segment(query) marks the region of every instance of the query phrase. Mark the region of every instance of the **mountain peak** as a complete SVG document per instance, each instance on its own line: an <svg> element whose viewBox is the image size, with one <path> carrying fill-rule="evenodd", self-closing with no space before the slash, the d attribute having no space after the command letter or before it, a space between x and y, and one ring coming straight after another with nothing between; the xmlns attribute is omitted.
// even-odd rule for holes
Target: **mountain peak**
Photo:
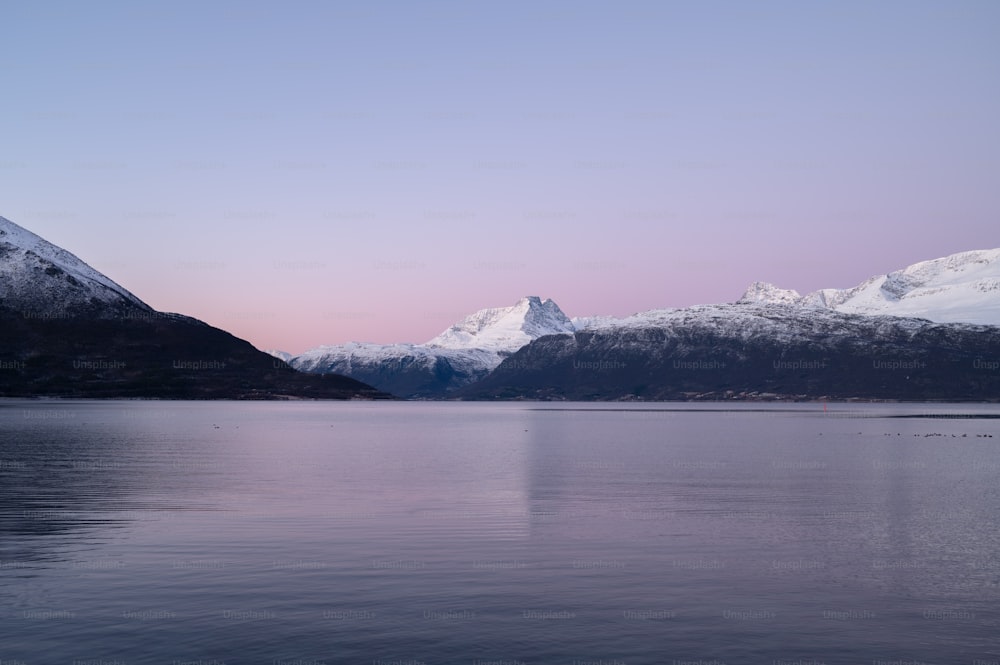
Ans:
<svg viewBox="0 0 1000 665"><path fill-rule="evenodd" d="M21 311L26 317L57 318L85 314L102 318L115 317L136 309L151 313L151 308L128 291L69 252L49 242L7 219L0 216L0 304L8 309Z"/></svg>
<svg viewBox="0 0 1000 665"><path fill-rule="evenodd" d="M782 289L768 282L754 281L746 290L743 295L737 302L737 304L795 304L800 301L801 296L796 290Z"/></svg>
<svg viewBox="0 0 1000 665"><path fill-rule="evenodd" d="M466 317L425 344L429 346L457 349L476 348L508 353L515 351L534 339L549 334L572 333L575 329L573 324L552 299L543 300L537 296L522 297L514 306L482 309Z"/></svg>

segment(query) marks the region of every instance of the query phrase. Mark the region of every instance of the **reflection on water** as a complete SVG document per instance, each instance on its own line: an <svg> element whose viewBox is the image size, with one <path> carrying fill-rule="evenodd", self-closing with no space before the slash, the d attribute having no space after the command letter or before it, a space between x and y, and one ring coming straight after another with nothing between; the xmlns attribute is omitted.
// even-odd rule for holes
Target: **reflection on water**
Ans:
<svg viewBox="0 0 1000 665"><path fill-rule="evenodd" d="M245 662L660 662L679 661L967 662L996 660L1000 585L1000 434L996 407L967 405L816 405L645 405L81 402L8 400L0 408L0 661Z"/></svg>

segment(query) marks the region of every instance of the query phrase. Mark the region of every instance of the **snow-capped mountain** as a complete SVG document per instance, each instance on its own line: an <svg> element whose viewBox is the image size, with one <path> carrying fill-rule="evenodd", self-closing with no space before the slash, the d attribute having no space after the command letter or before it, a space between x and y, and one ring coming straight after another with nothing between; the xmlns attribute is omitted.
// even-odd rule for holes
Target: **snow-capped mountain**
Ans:
<svg viewBox="0 0 1000 665"><path fill-rule="evenodd" d="M495 389L502 377L520 382L533 371L542 371L582 341L598 339L605 355L622 343L638 358L661 372L664 349L658 347L666 338L679 340L669 357L684 366L687 358L701 358L703 340L717 339L721 349L737 342L747 348L758 348L781 364L788 350L808 358L807 350L825 348L826 340L841 340L832 357L848 352L850 366L866 355L860 340L903 354L907 346L899 341L924 335L969 336L975 348L993 348L989 332L968 324L1000 325L1000 249L966 252L922 263L868 280L853 289L826 289L805 295L764 282L754 282L736 304L705 305L679 309L650 310L626 317L594 316L568 319L553 301L530 296L510 307L485 309L470 315L425 344L388 345L350 344L314 349L289 361L292 366L308 372L340 372L402 396L439 397L456 390L463 395L485 394L472 384L485 380L483 388ZM803 393L823 385L831 395L854 383L850 375L841 373L832 384L784 383L778 386ZM759 380L770 386L774 379L756 369L747 376L744 388ZM672 374L668 372L635 380L656 386ZM905 387L886 385L880 394L888 395ZM957 325L941 329L918 319ZM911 347L922 353L929 347L922 341ZM706 384L693 382L688 386L704 392ZM858 376L870 377L864 367L854 368ZM595 383L592 395L599 396L603 390ZM552 358L537 354L542 347ZM947 351L959 358L961 349ZM570 394L587 397L573 388ZM566 380L580 381L575 373ZM863 381L855 392L867 388Z"/></svg>
<svg viewBox="0 0 1000 665"><path fill-rule="evenodd" d="M766 282L756 281L751 284L740 299L737 304L765 303L774 304L796 304L801 300L801 296L797 291L793 290L782 289L772 284Z"/></svg>
<svg viewBox="0 0 1000 665"><path fill-rule="evenodd" d="M126 315L131 311L152 312L151 308L121 286L97 271L69 252L56 246L5 218L0 217L0 305L12 311L21 311L25 317L50 318L85 315L101 318L111 318Z"/></svg>
<svg viewBox="0 0 1000 665"><path fill-rule="evenodd" d="M300 371L323 374L333 372L355 378L397 395L411 397L427 397L438 396L482 379L505 358L534 339L550 334L571 334L575 326L551 299L543 300L536 296L524 297L511 307L484 309L468 316L424 344L398 344L384 345L352 342L347 344L317 347L289 360L289 364Z"/></svg>
<svg viewBox="0 0 1000 665"><path fill-rule="evenodd" d="M850 289L823 289L801 296L796 291L780 289L770 284L754 282L737 303L768 303L795 304L806 308L829 309L846 313L922 318L937 322L955 322L1000 325L1000 248L964 252L937 259L924 261L887 274L873 277Z"/></svg>
<svg viewBox="0 0 1000 665"><path fill-rule="evenodd" d="M851 314L793 304L748 303L647 311L624 319L594 321L574 334L537 339L508 357L486 379L459 392L460 397L478 399L662 400L711 399L813 399L818 398L1000 400L1000 376L996 359L1000 357L1000 328L973 324L935 323L923 319Z"/></svg>
<svg viewBox="0 0 1000 665"><path fill-rule="evenodd" d="M482 309L468 316L425 344L426 346L453 349L482 349L502 353L512 353L534 339L549 334L573 333L576 327L551 298L543 301L538 296L530 296L521 299L511 307Z"/></svg>
<svg viewBox="0 0 1000 665"><path fill-rule="evenodd" d="M70 253L0 216L0 396L43 396L121 398L143 397L191 399L287 399L304 397L334 399L381 399L389 396L344 376L311 376L290 370L245 341L190 317L155 311L132 294Z"/></svg>
<svg viewBox="0 0 1000 665"><path fill-rule="evenodd" d="M802 398L825 396L848 398L1000 400L1000 249L965 252L915 265L873 278L852 289L827 289L804 295L763 282L754 282L737 303L646 311L622 318L596 316L573 319L575 334L536 340L518 350L484 380L459 392L460 396L475 398L615 399L651 399Z"/></svg>

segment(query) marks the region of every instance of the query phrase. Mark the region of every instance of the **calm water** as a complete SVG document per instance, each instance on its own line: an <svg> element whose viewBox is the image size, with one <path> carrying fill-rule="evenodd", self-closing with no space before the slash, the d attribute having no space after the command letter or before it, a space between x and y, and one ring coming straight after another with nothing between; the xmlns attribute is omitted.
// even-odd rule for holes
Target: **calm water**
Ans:
<svg viewBox="0 0 1000 665"><path fill-rule="evenodd" d="M195 403L2 401L0 413L0 662L32 664L219 663L316 664L554 663L614 665L648 663L1000 663L1000 419L1000 408L987 406L891 405L776 406L368 403ZM920 414L979 416L972 418L900 418Z"/></svg>

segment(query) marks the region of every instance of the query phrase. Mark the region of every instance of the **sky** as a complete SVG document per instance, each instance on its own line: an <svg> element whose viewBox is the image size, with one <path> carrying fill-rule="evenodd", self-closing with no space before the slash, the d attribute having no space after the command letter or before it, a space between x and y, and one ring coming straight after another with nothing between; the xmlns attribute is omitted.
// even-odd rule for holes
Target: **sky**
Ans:
<svg viewBox="0 0 1000 665"><path fill-rule="evenodd" d="M297 353L321 344L426 341L468 313L535 295L555 300L569 316L624 315L649 309L734 301L756 279L801 291L845 287L918 261L1000 244L1000 7L996 1L762 2L669 1L385 2L117 2L6 3L0 52L0 214L69 250L159 310L183 312L268 348Z"/></svg>

